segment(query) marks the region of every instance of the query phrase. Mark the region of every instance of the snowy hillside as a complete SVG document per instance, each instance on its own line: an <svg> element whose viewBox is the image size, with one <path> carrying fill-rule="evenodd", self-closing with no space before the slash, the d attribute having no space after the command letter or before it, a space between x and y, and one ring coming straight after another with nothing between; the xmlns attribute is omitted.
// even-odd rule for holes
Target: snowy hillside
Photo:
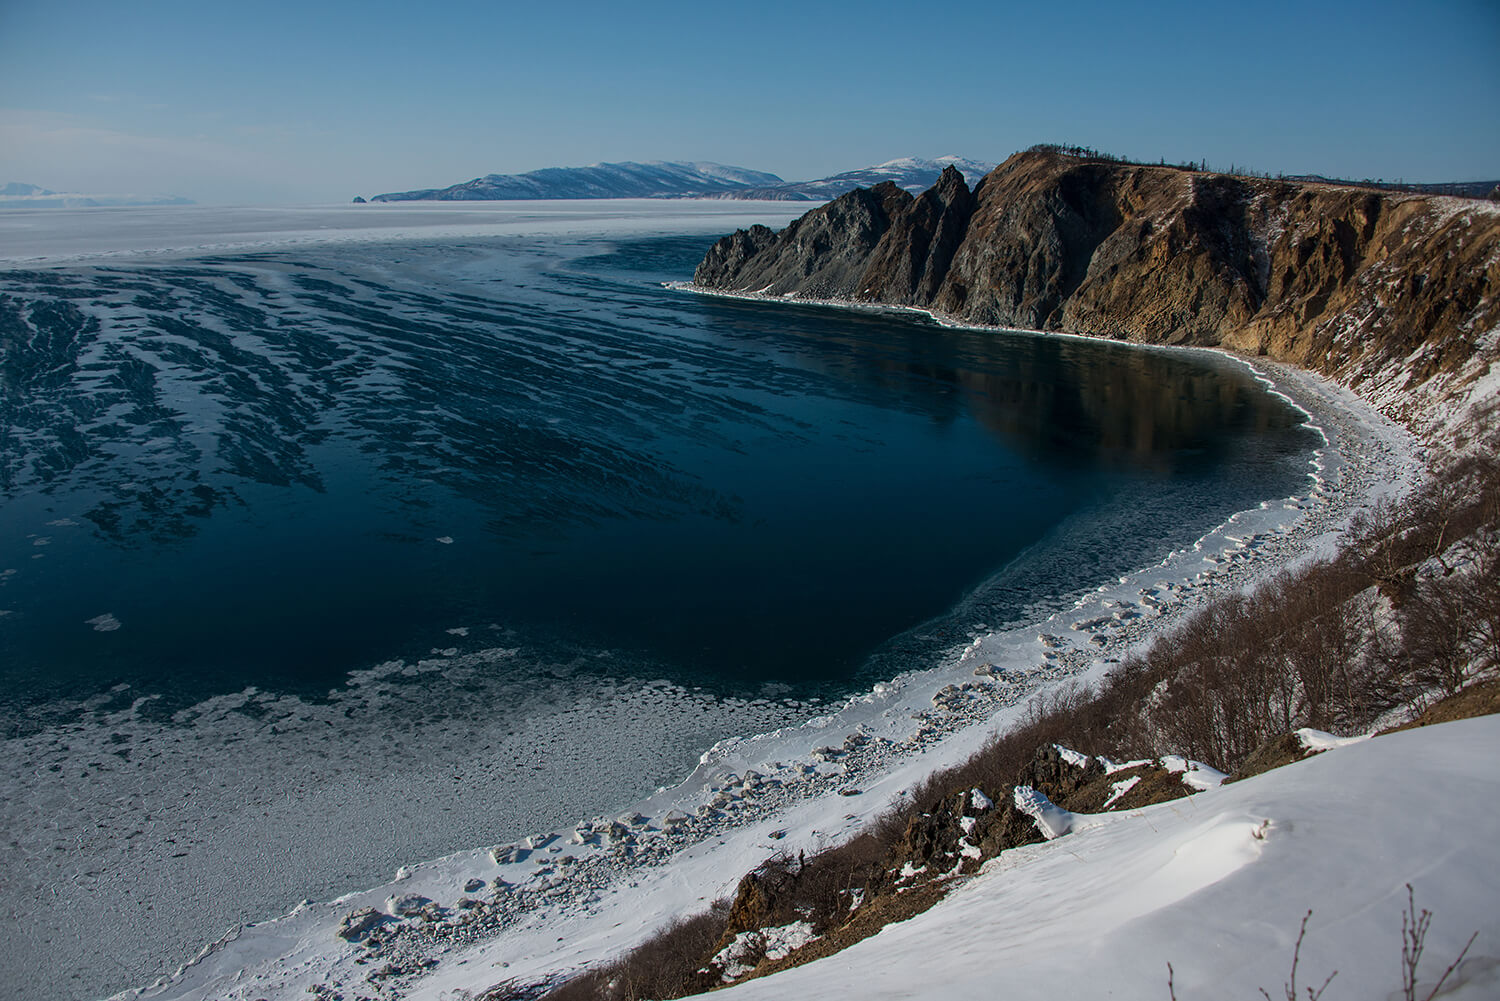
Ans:
<svg viewBox="0 0 1500 1001"><path fill-rule="evenodd" d="M371 201L650 198L700 197L757 200L825 201L857 188L889 181L915 193L930 187L950 163L961 171L971 187L995 165L950 155L931 159L907 157L810 181L788 182L774 174L710 162L605 163L573 168L547 168L515 175L492 174L445 188L389 193L374 196Z"/></svg>
<svg viewBox="0 0 1500 1001"><path fill-rule="evenodd" d="M1046 998L1066 982L1069 996L1164 1001L1170 962L1179 1000L1258 997L1261 987L1281 998L1303 915L1312 910L1300 951L1298 982L1315 988L1336 971L1324 1000L1401 998L1402 917L1411 883L1418 909L1433 912L1418 977L1423 998L1475 931L1478 936L1440 995L1452 999L1496 998L1500 987L1500 817L1489 807L1500 793L1493 752L1500 746L1500 718L1489 716L1347 744L1306 761L1192 797L1119 815L1101 815L1099 825L1046 843L1006 852L936 907L829 958L729 989L735 1001L788 998L940 999L988 996L1001 984L1008 998Z"/></svg>
<svg viewBox="0 0 1500 1001"><path fill-rule="evenodd" d="M816 180L786 183L780 185L724 194L716 197L754 198L820 201L830 200L858 187L869 187L889 180L916 195L935 184L945 167L951 165L960 170L971 189L985 175L995 168L995 164L949 155L931 159L906 157Z"/></svg>
<svg viewBox="0 0 1500 1001"><path fill-rule="evenodd" d="M1325 754L1193 796L1121 813L1071 817L1073 832L1001 854L932 908L828 957L727 988L729 999L933 999L1002 996L1019 999L1070 997L1168 1001L1168 963L1178 1001L1283 996L1302 921L1311 910L1298 958L1297 982L1315 987L1336 972L1323 1000L1402 999L1402 920L1411 884L1418 913L1432 912L1418 975L1422 999L1475 936L1439 996L1453 1001L1500 997L1500 818L1489 807L1500 793L1493 757L1500 740L1500 716L1493 715L1362 740L1324 741ZM344 941L334 934L333 915L358 902L350 897L334 908L308 907L210 946L191 968L136 997L193 1001L348 997L373 969L386 986L377 996L415 1001L536 997L548 982L601 961L727 888L778 845L762 831L740 831L682 854L669 866L638 869L627 890L594 896L586 909L552 905L497 938L448 933L417 911L440 888L484 867L464 854L416 868L382 893L392 893L382 910L366 912L376 927L405 929L398 938ZM827 795L784 817L785 845L845 828L849 800ZM421 960L399 943L435 933L450 944ZM782 930L789 946L808 945L808 928Z"/></svg>
<svg viewBox="0 0 1500 1001"><path fill-rule="evenodd" d="M782 179L774 174L710 162L696 162L599 163L584 167L562 168L552 167L514 175L492 174L442 189L426 189L375 195L370 201L579 199L673 197L716 194L735 189L782 184Z"/></svg>

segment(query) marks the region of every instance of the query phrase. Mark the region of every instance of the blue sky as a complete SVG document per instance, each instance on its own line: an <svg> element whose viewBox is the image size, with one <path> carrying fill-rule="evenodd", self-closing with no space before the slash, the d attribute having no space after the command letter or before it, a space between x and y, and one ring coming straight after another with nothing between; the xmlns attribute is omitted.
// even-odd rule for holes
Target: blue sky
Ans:
<svg viewBox="0 0 1500 1001"><path fill-rule="evenodd" d="M481 174L613 160L705 159L770 170L789 179L812 178L900 156L956 154L995 161L1036 142L1082 143L1143 159L1196 160L1282 172L1432 180L1500 178L1500 0L1338 3L970 3L702 3L316 2L205 3L170 0L0 0L0 181L25 181L60 190L177 194L207 202L319 202L462 181Z"/></svg>

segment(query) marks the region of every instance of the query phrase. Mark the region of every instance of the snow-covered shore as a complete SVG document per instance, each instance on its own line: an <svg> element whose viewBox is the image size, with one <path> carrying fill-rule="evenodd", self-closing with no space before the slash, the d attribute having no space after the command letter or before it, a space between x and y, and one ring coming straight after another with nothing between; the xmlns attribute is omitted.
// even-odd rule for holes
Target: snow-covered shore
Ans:
<svg viewBox="0 0 1500 1001"><path fill-rule="evenodd" d="M926 773L965 757L1023 712L1028 695L1050 684L1090 676L1218 592L1246 586L1330 546L1352 515L1384 495L1405 491L1421 477L1421 449L1412 436L1343 389L1311 374L1280 366L1263 366L1260 376L1300 407L1329 442L1315 457L1307 492L1239 513L1187 549L1120 579L1102 583L1074 607L1025 628L983 635L939 665L885 682L813 723L719 742L686 781L635 804L620 815L536 835L517 845L483 848L404 868L391 883L329 902L304 905L282 919L239 929L171 978L130 996L204 999L307 998L309 989L383 991L390 997L455 998L505 980L535 980L612 955L677 914L694 911L731 890L742 873L776 851L811 851L838 840L879 813ZM341 920L363 908L376 908L383 943L373 948L347 943L337 935Z"/></svg>
<svg viewBox="0 0 1500 1001"><path fill-rule="evenodd" d="M916 999L985 996L1002 984L1005 997L1053 998L1064 979L1068 996L1154 1000L1168 997L1168 963L1178 1000L1282 995L1297 949L1299 983L1315 989L1334 973L1326 998L1401 998L1402 919L1411 885L1417 909L1433 912L1417 979L1425 998L1474 934L1473 945L1443 987L1442 998L1484 999L1500 994L1500 919L1493 904L1500 891L1500 816L1492 807L1500 788L1493 752L1500 740L1500 718L1488 716L1341 746L1304 762L1189 798L1098 819L1104 823L1057 841L1006 851L934 909L824 960L731 988L725 996L733 999L813 998ZM1299 924L1310 909L1305 938L1298 944Z"/></svg>

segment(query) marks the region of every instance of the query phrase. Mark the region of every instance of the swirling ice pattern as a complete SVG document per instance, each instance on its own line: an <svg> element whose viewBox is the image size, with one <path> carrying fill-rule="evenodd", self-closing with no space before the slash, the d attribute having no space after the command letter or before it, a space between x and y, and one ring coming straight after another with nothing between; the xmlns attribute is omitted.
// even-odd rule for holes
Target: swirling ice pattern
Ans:
<svg viewBox="0 0 1500 1001"><path fill-rule="evenodd" d="M642 447L655 436L702 437L721 419L744 423L754 409L717 391L737 377L701 346L680 340L664 353L660 337L644 350L641 336L576 295L569 310L383 285L326 267L266 255L176 267L10 272L0 302L0 491L130 487L129 497L99 500L87 517L121 543L139 535L156 540L190 534L194 520L233 500L242 481L323 489L323 475L313 451L335 437L374 458L393 488L435 483L493 506L494 525L503 530L568 519L664 517L684 511L731 513L732 504Z"/></svg>

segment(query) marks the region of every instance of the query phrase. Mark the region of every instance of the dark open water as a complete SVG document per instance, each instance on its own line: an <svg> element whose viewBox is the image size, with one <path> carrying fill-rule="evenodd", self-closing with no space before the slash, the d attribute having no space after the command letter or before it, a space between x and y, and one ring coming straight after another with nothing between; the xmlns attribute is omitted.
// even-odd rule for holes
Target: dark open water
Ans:
<svg viewBox="0 0 1500 1001"><path fill-rule="evenodd" d="M1256 501L1297 490L1316 439L1291 409L1230 364L1098 343L944 329L915 317L705 298L660 286L689 274L710 239L679 237L583 247L539 240L301 250L153 265L74 267L5 273L0 290L0 675L11 733L45 719L48 705L126 684L172 708L248 685L315 696L356 670L388 659L509 642L614 651L609 667L742 692L828 693L892 670L1065 590L1137 567ZM954 606L987 579L991 583L955 617Z"/></svg>
<svg viewBox="0 0 1500 1001"><path fill-rule="evenodd" d="M792 725L824 711L817 703L933 660L974 634L1066 603L1073 593L1159 559L1239 510L1304 488L1309 451L1321 442L1292 409L1227 360L1064 339L948 330L910 316L708 298L661 287L689 275L711 237L624 241L510 238L301 248L198 259L0 270L0 827L8 836L0 857L0 979L15 998L82 1001L155 980L231 926L386 881L397 866L568 824L681 780L704 749L723 736Z"/></svg>

